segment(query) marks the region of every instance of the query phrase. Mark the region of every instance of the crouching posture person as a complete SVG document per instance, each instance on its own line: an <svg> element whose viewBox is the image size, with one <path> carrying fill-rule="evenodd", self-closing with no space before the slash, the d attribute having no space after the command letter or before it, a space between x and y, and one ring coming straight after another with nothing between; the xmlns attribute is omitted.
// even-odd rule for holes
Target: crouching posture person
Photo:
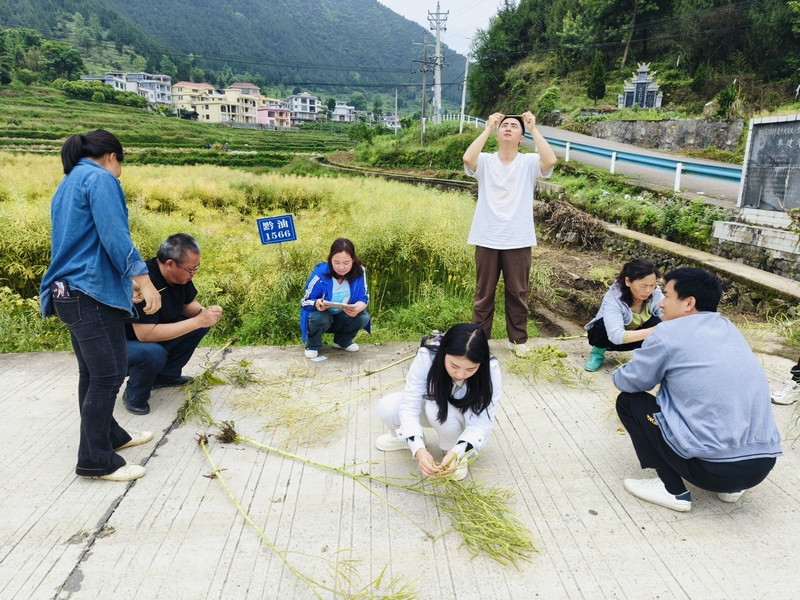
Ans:
<svg viewBox="0 0 800 600"><path fill-rule="evenodd" d="M658 478L624 481L625 489L639 499L682 512L691 510L691 493L685 488L684 480L699 488L716 493L722 502L736 502L746 490L765 480L781 453L780 438L770 406L770 393L765 373L743 336L731 322L716 312L723 286L717 277L701 269L681 268L668 273L661 303L663 321L646 339L630 361L612 374L614 385L622 392L617 399L617 414L629 434L642 468L655 468ZM658 384L660 388L656 398L646 392Z"/></svg>
<svg viewBox="0 0 800 600"><path fill-rule="evenodd" d="M467 476L469 458L483 449L491 433L498 400L502 392L500 365L490 353L485 333L479 325L458 324L444 334L423 338L421 346L410 368L404 391L388 395L380 400L377 407L379 417L391 431L377 438L376 445L379 450L388 451L409 449L418 461L420 473L423 477L452 475L459 480ZM441 464L437 464L425 445L422 427L432 427L439 434L439 447L445 454Z"/></svg>
<svg viewBox="0 0 800 600"><path fill-rule="evenodd" d="M182 370L209 329L220 320L222 309L218 306L204 308L196 299L197 291L191 280L200 268L200 248L195 239L186 234L179 233L168 237L158 250L157 257L146 262L151 280L161 295L161 309L149 316L137 305L137 316L126 321L128 368L129 379L123 397L127 410L134 414L143 415L150 413L149 398L153 389L182 385L192 379L181 375Z"/></svg>

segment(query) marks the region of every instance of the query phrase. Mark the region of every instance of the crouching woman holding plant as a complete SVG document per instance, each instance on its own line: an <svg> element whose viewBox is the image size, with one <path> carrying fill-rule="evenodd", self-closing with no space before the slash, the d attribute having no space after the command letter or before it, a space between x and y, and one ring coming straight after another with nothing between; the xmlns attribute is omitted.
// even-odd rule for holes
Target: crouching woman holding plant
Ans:
<svg viewBox="0 0 800 600"><path fill-rule="evenodd" d="M636 259L625 264L614 282L604 296L600 309L595 317L585 327L591 347L589 360L584 365L585 370L592 372L597 371L604 361L606 350L627 351L640 348L643 342L661 321L662 311L660 304L664 297L657 284L658 273L652 262L642 259Z"/></svg>
<svg viewBox="0 0 800 600"><path fill-rule="evenodd" d="M420 473L423 477L452 475L459 480L467 476L469 458L483 449L492 431L497 403L502 392L501 371L498 361L490 354L487 338L481 326L469 324L458 324L444 334L424 338L407 376L405 391L387 395L379 401L377 408L379 417L391 431L377 438L376 445L379 450L390 451L409 449L418 461ZM445 454L441 464L437 464L425 445L422 427L432 427L439 434L439 447Z"/></svg>

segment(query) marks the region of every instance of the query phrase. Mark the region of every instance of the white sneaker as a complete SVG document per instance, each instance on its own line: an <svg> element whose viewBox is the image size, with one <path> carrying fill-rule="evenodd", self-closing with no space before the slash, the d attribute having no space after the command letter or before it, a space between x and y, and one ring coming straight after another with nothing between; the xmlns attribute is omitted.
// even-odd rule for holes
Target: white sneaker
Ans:
<svg viewBox="0 0 800 600"><path fill-rule="evenodd" d="M390 433L386 433L379 436L376 441L376 446L379 450L387 452L403 450L408 450L409 448L407 441L399 438Z"/></svg>
<svg viewBox="0 0 800 600"><path fill-rule="evenodd" d="M800 384L792 379L790 379L784 383L780 389L770 394L772 403L780 405L791 405L800 398Z"/></svg>
<svg viewBox="0 0 800 600"><path fill-rule="evenodd" d="M668 492L659 477L651 479L624 479L624 486L627 491L639 499L680 512L687 512L691 510L691 495L688 491L678 496L676 496Z"/></svg>
<svg viewBox="0 0 800 600"><path fill-rule="evenodd" d="M508 349L513 353L518 356L525 356L532 350L526 343L519 344L509 341L508 340L507 345Z"/></svg>
<svg viewBox="0 0 800 600"><path fill-rule="evenodd" d="M92 476L88 478L122 482L131 481L143 477L146 473L146 469L142 466L135 464L126 464L110 474L102 476Z"/></svg>
<svg viewBox="0 0 800 600"><path fill-rule="evenodd" d="M468 460L461 460L453 474L453 479L457 481L461 481L468 475L469 471L468 464Z"/></svg>
<svg viewBox="0 0 800 600"><path fill-rule="evenodd" d="M115 450L120 450L126 448L144 444L152 440L154 436L152 432L146 431L129 430L128 433L132 439L122 446Z"/></svg>
<svg viewBox="0 0 800 600"><path fill-rule="evenodd" d="M306 358L311 359L315 358L319 355L317 350L305 349L305 350L304 354Z"/></svg>
<svg viewBox="0 0 800 600"><path fill-rule="evenodd" d="M359 348L358 344L354 343L352 343L348 346L347 347L343 347L336 343L334 343L333 346L335 348L342 349L349 352L358 352L360 348Z"/></svg>
<svg viewBox="0 0 800 600"><path fill-rule="evenodd" d="M718 493L717 495L720 500L727 503L734 503L738 501L747 490L741 490L741 491L725 493Z"/></svg>

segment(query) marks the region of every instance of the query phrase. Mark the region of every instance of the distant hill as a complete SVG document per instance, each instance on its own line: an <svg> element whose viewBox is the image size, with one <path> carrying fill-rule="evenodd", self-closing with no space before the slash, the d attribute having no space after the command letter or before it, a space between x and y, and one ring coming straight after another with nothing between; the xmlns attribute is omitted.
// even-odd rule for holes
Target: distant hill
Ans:
<svg viewBox="0 0 800 600"><path fill-rule="evenodd" d="M102 26L109 30L109 41L124 36L124 43L134 45L137 52L149 57L151 66L159 64L162 56L168 56L176 64L195 58L193 64L220 71L230 67L233 73L261 74L266 85L298 86L307 89L328 88L339 95L356 89L387 91L400 83L421 82L421 74L411 75L408 71L421 66L411 61L422 58L422 47L412 45L412 40L421 42L426 29L372 0L159 0L3 0L0 4L0 24L7 27L29 27L51 36L63 30L63 20L78 11L87 19L96 14ZM465 57L447 49L445 57L450 66L443 69L443 96L453 102L459 102ZM429 57L433 54L434 33L429 31Z"/></svg>

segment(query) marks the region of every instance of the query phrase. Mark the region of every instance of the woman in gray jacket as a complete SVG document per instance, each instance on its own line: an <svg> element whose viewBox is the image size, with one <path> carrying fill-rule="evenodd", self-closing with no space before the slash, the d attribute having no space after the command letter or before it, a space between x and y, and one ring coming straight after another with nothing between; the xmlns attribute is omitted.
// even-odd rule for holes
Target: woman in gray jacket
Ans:
<svg viewBox="0 0 800 600"><path fill-rule="evenodd" d="M625 264L615 281L605 295L597 315L585 327L591 347L590 356L584 367L587 371L596 371L603 363L606 350L625 351L641 348L642 343L661 321L662 311L660 304L664 296L656 284L658 273L652 262L642 259L636 259Z"/></svg>

